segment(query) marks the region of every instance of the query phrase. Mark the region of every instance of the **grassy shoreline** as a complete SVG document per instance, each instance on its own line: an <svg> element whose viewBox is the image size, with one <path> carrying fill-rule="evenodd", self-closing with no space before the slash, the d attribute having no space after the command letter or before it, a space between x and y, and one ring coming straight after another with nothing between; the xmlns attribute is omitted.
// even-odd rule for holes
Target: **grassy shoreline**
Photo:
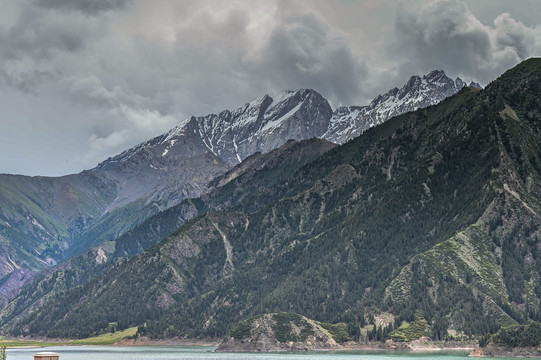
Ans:
<svg viewBox="0 0 541 360"><path fill-rule="evenodd" d="M192 340L184 339L178 339L156 340L143 337L135 337L137 331L137 327L133 327L125 330L101 335L84 339L68 340L70 339L33 339L17 338L13 339L0 337L0 346L5 346L8 348L34 348L56 346L163 346L217 346L221 339ZM475 347L475 342L422 342L417 340L409 343L380 343L362 344L350 342L342 345L343 347L337 351L366 351L370 352L375 351L396 351L419 352L472 351Z"/></svg>
<svg viewBox="0 0 541 360"><path fill-rule="evenodd" d="M127 338L135 336L137 332L137 327L133 327L125 330L104 334L98 336L82 339L71 340L63 339L13 339L0 337L0 346L5 346L8 348L35 347L61 346L70 345L113 345Z"/></svg>

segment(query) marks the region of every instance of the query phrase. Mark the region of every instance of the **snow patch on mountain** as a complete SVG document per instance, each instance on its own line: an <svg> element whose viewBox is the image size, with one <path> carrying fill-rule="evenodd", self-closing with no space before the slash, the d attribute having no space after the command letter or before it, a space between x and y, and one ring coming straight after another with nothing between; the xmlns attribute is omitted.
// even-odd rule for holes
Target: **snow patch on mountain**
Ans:
<svg viewBox="0 0 541 360"><path fill-rule="evenodd" d="M300 140L316 137L340 144L358 136L371 127L376 126L397 115L435 104L456 93L467 84L459 78L453 79L446 76L443 70L435 70L424 76L413 76L400 88L393 88L386 93L378 96L368 105L362 106L339 107L333 112L328 102L316 91L308 89L301 89L293 91L284 91L274 97L263 95L234 110L225 110L217 114L188 118L165 134L129 149L114 157L109 159L98 165L97 170L110 168L127 161L136 154L146 151L159 153L163 161L186 151L191 152L192 148L182 149L189 144L199 143L209 152L218 157L230 166L236 165L255 152L267 152L280 146L290 139ZM476 82L469 85L479 87Z"/></svg>
<svg viewBox="0 0 541 360"><path fill-rule="evenodd" d="M454 80L446 76L443 70L435 70L422 77L418 76L412 76L405 85L400 88L394 88L382 95L377 96L369 105L360 107L343 107L336 109L332 116L328 130L323 134L322 138L335 143L342 144L359 135L371 127L376 126L395 116L439 103L444 99L455 94L467 85L458 77ZM480 87L477 83L472 82L469 86Z"/></svg>

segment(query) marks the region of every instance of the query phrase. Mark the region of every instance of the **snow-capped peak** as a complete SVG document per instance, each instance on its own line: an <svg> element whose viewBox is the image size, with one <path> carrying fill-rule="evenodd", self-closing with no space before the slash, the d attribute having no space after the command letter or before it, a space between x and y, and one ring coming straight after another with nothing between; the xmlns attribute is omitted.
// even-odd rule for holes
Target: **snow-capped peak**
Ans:
<svg viewBox="0 0 541 360"><path fill-rule="evenodd" d="M163 157L178 154L180 150L171 151L185 142L180 140L188 138L201 143L212 153L231 165L237 164L248 156L256 152L267 152L282 145L289 139L303 139L319 136L327 130L332 111L327 101L316 91L308 89L300 89L293 91L284 91L273 98L268 95L263 95L244 105L234 110L224 110L218 114L196 117L191 117L161 136L141 144L101 163L96 169L104 169L126 160L143 149L149 149Z"/></svg>
<svg viewBox="0 0 541 360"><path fill-rule="evenodd" d="M263 95L234 110L225 110L217 114L189 118L161 136L139 145L101 163L97 169L103 169L128 160L134 155L146 149L162 158L167 158L186 151L180 148L189 142L194 149L200 147L217 156L229 166L239 163L248 156L256 152L267 152L282 145L289 139L301 140L313 137L318 137L337 143L342 143L383 122L394 116L438 103L445 98L454 94L467 85L459 77L454 80L446 76L444 70L435 70L423 76L414 75L400 88L396 87L378 96L367 106L340 107L333 113L327 101L316 91L310 89L286 90L275 96ZM479 86L475 82L469 86Z"/></svg>
<svg viewBox="0 0 541 360"><path fill-rule="evenodd" d="M455 94L467 84L458 77L454 80L446 76L444 70L434 70L423 76L411 76L404 86L400 88L394 88L382 95L377 96L368 106L351 108L356 110L348 112L341 108L334 112L329 130L323 135L323 138L336 143L344 143L348 140L359 135L369 128L382 123L392 117L421 108L436 104L448 97Z"/></svg>

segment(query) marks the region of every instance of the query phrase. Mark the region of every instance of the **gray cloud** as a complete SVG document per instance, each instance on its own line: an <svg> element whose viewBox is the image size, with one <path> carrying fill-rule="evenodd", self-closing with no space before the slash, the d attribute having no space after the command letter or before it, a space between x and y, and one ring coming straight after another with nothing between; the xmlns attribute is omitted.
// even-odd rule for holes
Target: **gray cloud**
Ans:
<svg viewBox="0 0 541 360"><path fill-rule="evenodd" d="M531 56L541 49L541 28L537 28L537 29L525 26L522 22L517 21L511 17L510 13L503 13L497 17L494 21L493 37L497 51L511 50L521 60L525 59Z"/></svg>
<svg viewBox="0 0 541 360"><path fill-rule="evenodd" d="M167 130L191 115L201 115L237 107L265 93L276 93L285 89L312 88L322 93L334 105L363 105L378 94L401 84L412 74L424 74L434 69L444 69L448 74L486 83L524 58L541 54L540 25L531 25L533 10L528 11L530 22L525 25L501 1L489 22L482 22L460 1L406 0L399 8L394 0L337 1L332 3L322 0L270 1L170 0L149 1L143 0L21 0L4 4L0 17L0 100L3 111L0 122L11 131L0 133L1 158L13 157L12 165L30 163L26 146L33 150L36 162L49 165L51 174L65 173L70 166L75 172L93 166L99 161ZM61 165L49 159L53 154L39 151L44 139L69 147L58 152ZM41 138L21 125L23 116L28 124L33 122L43 129ZM11 170L0 163L0 171L38 173L31 169ZM47 109L34 112L20 111L21 106ZM4 147L8 144L21 144L21 149ZM18 133L22 141L12 141Z"/></svg>
<svg viewBox="0 0 541 360"><path fill-rule="evenodd" d="M0 56L6 60L20 60L25 59L37 62L44 59L50 59L58 56L58 52L76 52L82 50L85 46L85 39L90 38L95 31L91 30L89 22L76 16L68 17L45 13L31 6L22 6L15 23L8 27L4 27L0 25Z"/></svg>
<svg viewBox="0 0 541 360"><path fill-rule="evenodd" d="M498 16L491 26L484 25L472 14L464 3L456 0L443 0L429 3L420 9L402 8L397 14L395 21L394 38L387 47L388 54L400 57L405 60L398 66L407 71L414 69L439 68L445 67L446 71L487 83L508 68L529 57L540 53L539 40L541 36L541 28L531 28L515 20L507 13Z"/></svg>
<svg viewBox="0 0 541 360"><path fill-rule="evenodd" d="M43 8L67 11L77 11L91 15L95 15L102 12L124 8L129 0L36 0L37 5Z"/></svg>
<svg viewBox="0 0 541 360"><path fill-rule="evenodd" d="M36 90L39 84L52 80L54 76L49 72L34 70L28 72L18 73L11 73L4 69L0 68L0 84L4 84L8 87L14 88L24 93L30 93L28 94L38 95L38 92Z"/></svg>
<svg viewBox="0 0 541 360"><path fill-rule="evenodd" d="M357 101L362 90L362 80L368 72L366 65L354 54L349 44L342 38L332 33L331 29L313 14L303 14L288 17L271 31L268 41L258 54L249 60L249 65L252 76L263 78L269 88L279 89L303 87L317 89L323 92L325 96L335 104L350 104Z"/></svg>

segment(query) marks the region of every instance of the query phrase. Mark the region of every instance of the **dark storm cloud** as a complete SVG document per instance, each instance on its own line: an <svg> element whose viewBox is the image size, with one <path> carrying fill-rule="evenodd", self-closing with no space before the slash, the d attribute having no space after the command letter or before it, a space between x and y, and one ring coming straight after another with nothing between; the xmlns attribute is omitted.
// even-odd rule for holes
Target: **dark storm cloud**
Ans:
<svg viewBox="0 0 541 360"><path fill-rule="evenodd" d="M86 14L93 15L106 11L124 8L129 0L36 0L36 4L43 8L68 11L79 11Z"/></svg>
<svg viewBox="0 0 541 360"><path fill-rule="evenodd" d="M464 3L454 0L445 0L430 3L418 10L409 9L402 7L397 13L395 23L394 40L389 44L387 53L403 60L398 66L402 72L410 72L414 69L440 68L444 67L446 71L474 79L486 83L522 60L539 53L540 29L529 27L515 20L507 13L502 14L496 18L491 26L484 25L470 12Z"/></svg>
<svg viewBox="0 0 541 360"><path fill-rule="evenodd" d="M81 53L85 48L86 41L97 33L88 26L88 22L82 21L77 17L73 17L65 19L52 14L45 14L40 10L30 6L22 6L20 10L9 25L0 23L0 86L16 89L25 93L31 93L39 96L39 87L44 84L61 81L66 68L58 58L66 57L70 54Z"/></svg>
<svg viewBox="0 0 541 360"><path fill-rule="evenodd" d="M342 38L332 33L331 29L313 14L304 14L289 17L273 30L266 45L252 61L252 75L260 77L274 89L288 89L302 87L311 88L319 90L335 104L340 103L351 104L357 101L362 90L362 80L368 70L366 66L353 52L349 44Z"/></svg>
<svg viewBox="0 0 541 360"><path fill-rule="evenodd" d="M88 43L103 35L104 31L99 21L89 19L82 15L66 16L45 12L41 9L35 7L25 1L21 1L19 9L6 25L0 21L0 85L17 89L24 92L38 94L40 85L55 82L60 83L70 71L70 66L77 66L74 62L68 65L68 62L73 60L73 56L88 56L84 52Z"/></svg>
<svg viewBox="0 0 541 360"><path fill-rule="evenodd" d="M43 12L31 7L23 7L20 12L14 24L8 27L3 27L0 25L0 56L5 60L21 59L27 57L33 61L38 61L43 58L50 58L55 56L55 52L60 51L64 51L73 52L81 50L84 46L84 39L89 35L85 31L84 25L73 19L61 19L65 21L54 21L61 20L57 17L44 15Z"/></svg>

